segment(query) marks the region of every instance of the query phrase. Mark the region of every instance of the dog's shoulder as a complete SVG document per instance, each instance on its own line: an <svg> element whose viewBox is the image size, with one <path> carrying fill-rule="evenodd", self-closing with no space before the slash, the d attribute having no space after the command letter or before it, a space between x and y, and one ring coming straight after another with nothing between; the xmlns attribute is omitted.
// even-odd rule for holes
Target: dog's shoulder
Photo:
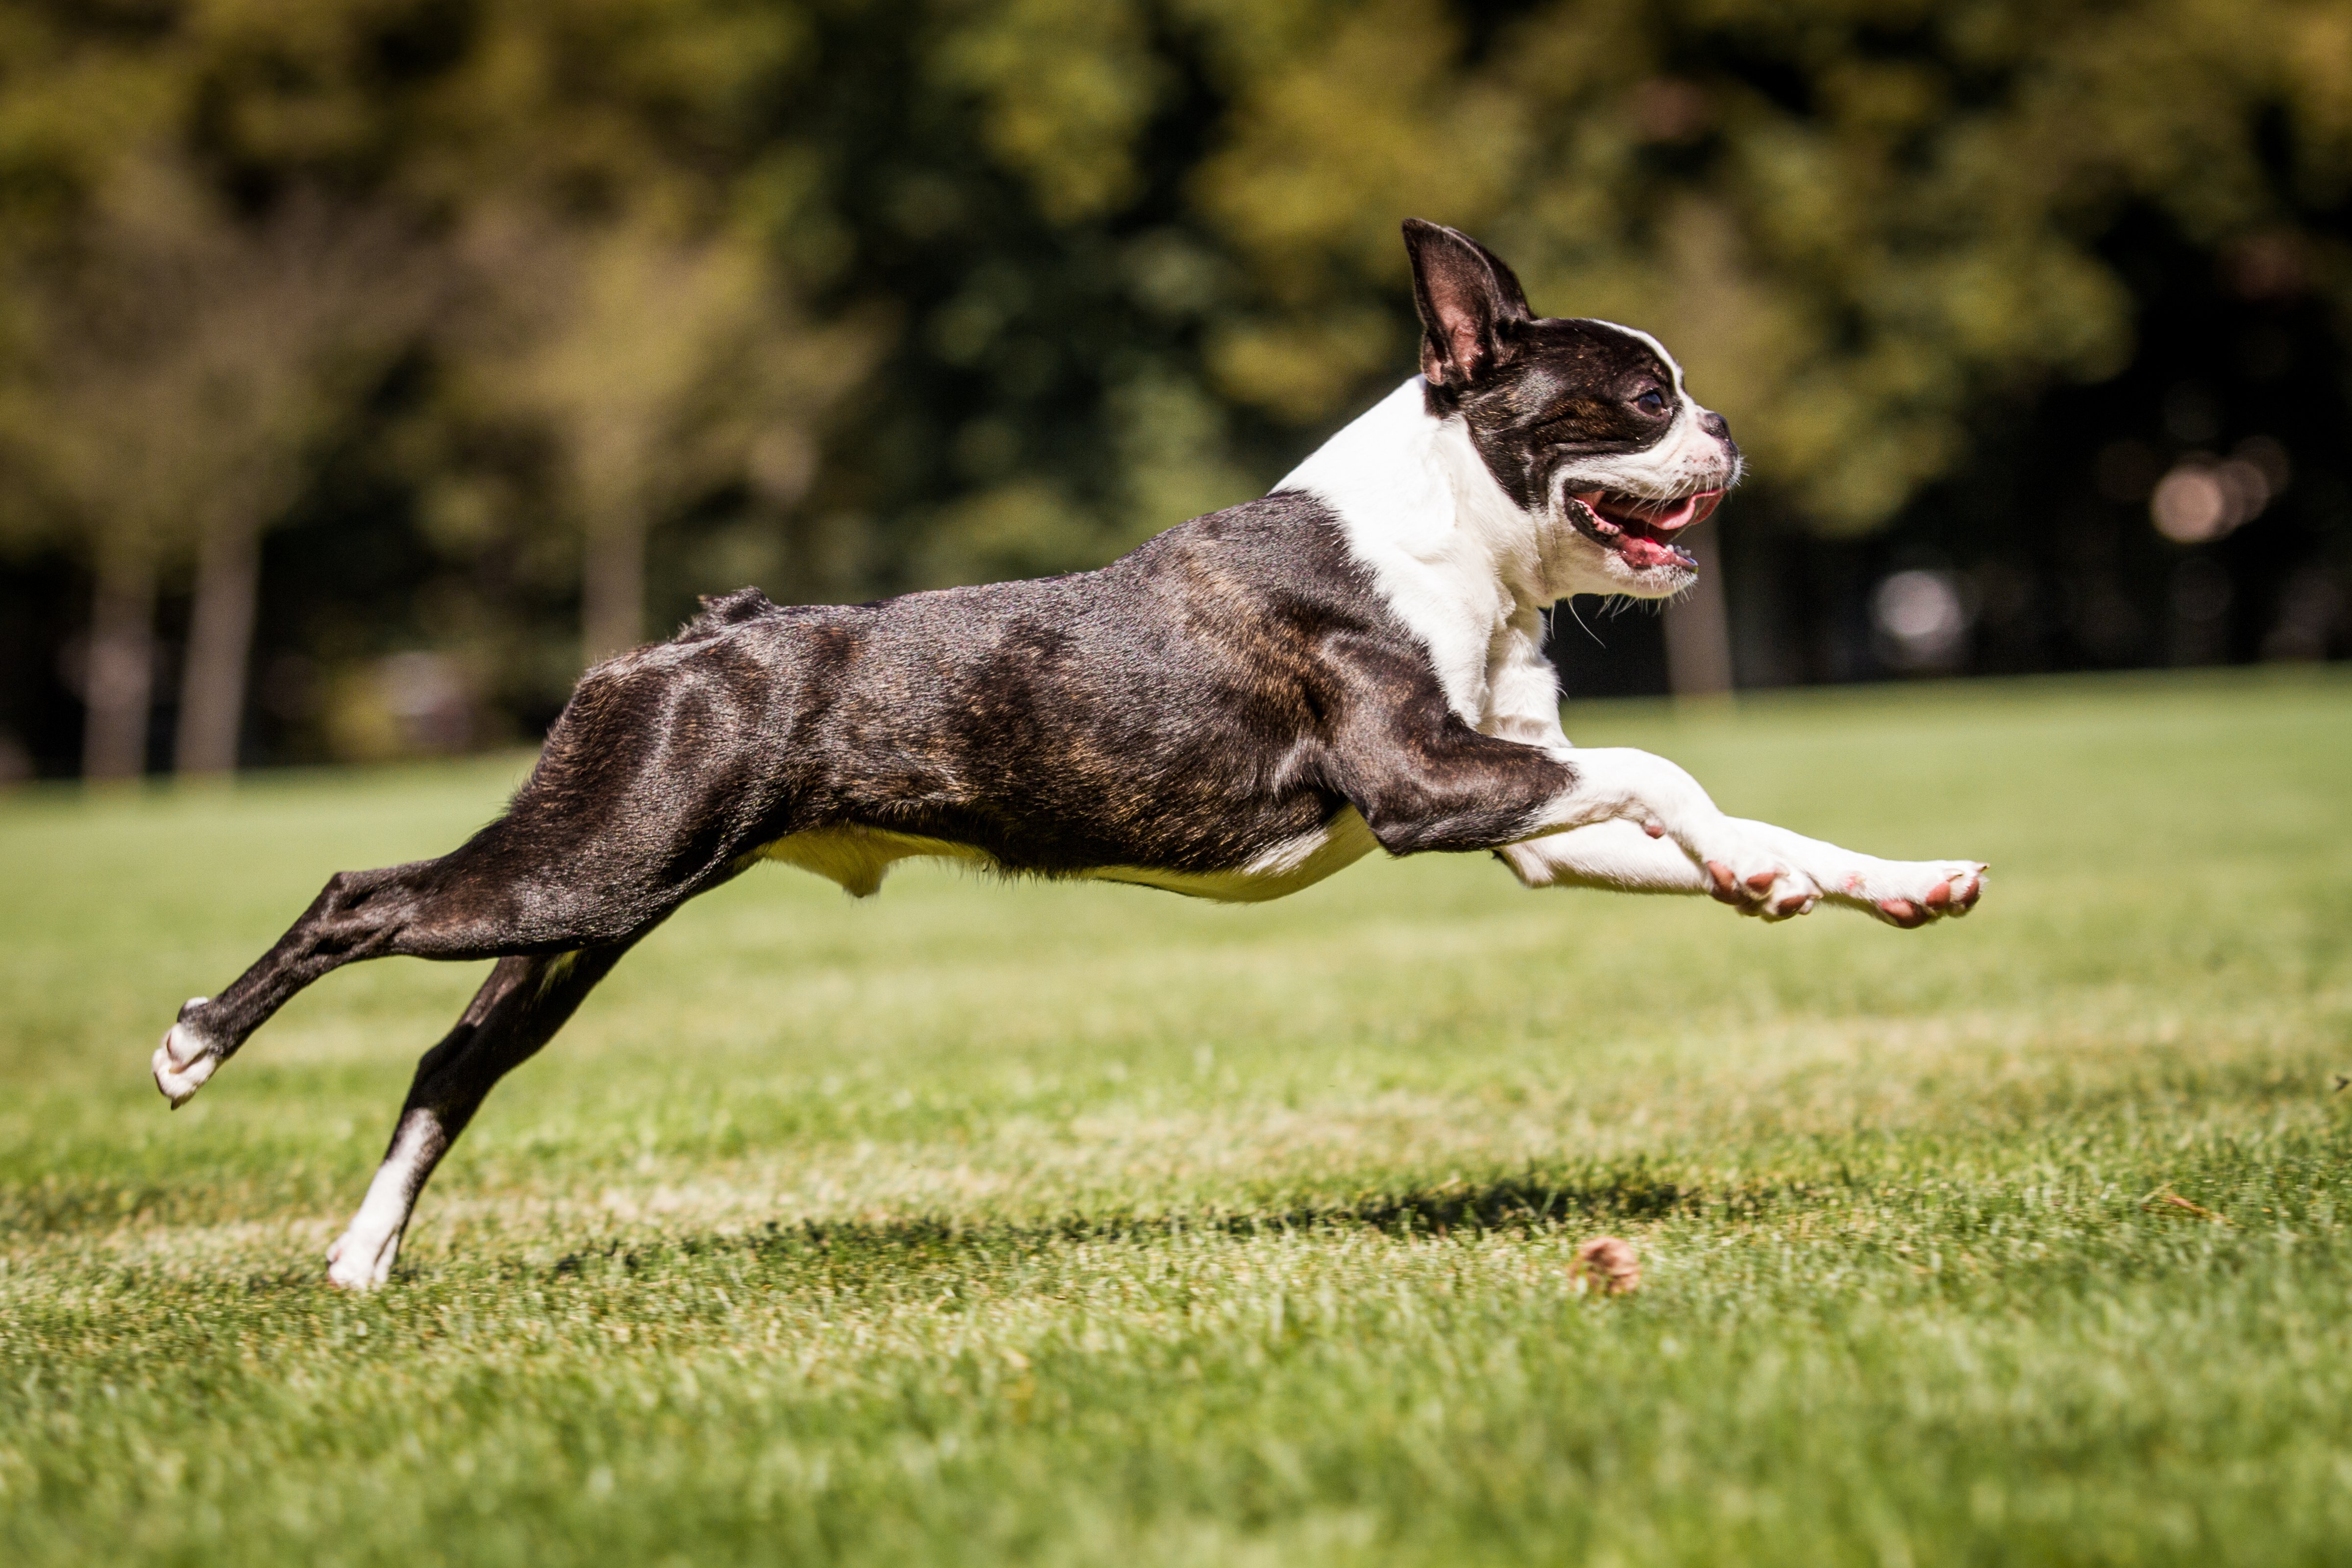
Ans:
<svg viewBox="0 0 2352 1568"><path fill-rule="evenodd" d="M677 642L691 642L709 639L741 623L782 612L757 586L747 586L726 594L699 596L700 611L682 626L672 640Z"/></svg>
<svg viewBox="0 0 2352 1568"><path fill-rule="evenodd" d="M1188 521L1161 533L1106 570L1158 596L1205 595L1229 605L1237 598L1248 600L1259 613L1322 619L1337 612L1350 619L1380 619L1386 610L1370 574L1352 549L1339 512L1319 498L1295 489L1280 490Z"/></svg>

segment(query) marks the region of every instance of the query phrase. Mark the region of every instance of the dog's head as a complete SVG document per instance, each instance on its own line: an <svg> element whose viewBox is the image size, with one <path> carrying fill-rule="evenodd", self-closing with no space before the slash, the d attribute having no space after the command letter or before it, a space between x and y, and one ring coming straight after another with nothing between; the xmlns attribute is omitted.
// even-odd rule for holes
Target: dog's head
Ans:
<svg viewBox="0 0 2352 1568"><path fill-rule="evenodd" d="M1455 230L1412 218L1403 224L1423 333L1420 357L1433 414L1462 417L1483 460L1507 495L1559 541L1564 590L1661 598L1693 581L1695 562L1674 542L1678 532L1708 516L1740 472L1741 461L1724 419L1689 398L1677 363L1647 333L1594 320L1534 318L1512 269L1479 244Z"/></svg>

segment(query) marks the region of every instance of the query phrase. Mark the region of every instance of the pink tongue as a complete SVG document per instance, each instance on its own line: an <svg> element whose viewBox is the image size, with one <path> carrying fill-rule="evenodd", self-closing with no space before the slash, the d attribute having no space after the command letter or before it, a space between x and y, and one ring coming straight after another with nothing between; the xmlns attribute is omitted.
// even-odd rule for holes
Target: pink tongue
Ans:
<svg viewBox="0 0 2352 1568"><path fill-rule="evenodd" d="M1676 562L1678 558L1673 547L1668 544L1636 534L1627 534L1619 548L1620 552L1629 563L1637 566L1663 565Z"/></svg>
<svg viewBox="0 0 2352 1568"><path fill-rule="evenodd" d="M1683 527L1694 521L1695 503L1692 499L1685 498L1663 513L1646 519L1647 525L1655 530L1671 532Z"/></svg>

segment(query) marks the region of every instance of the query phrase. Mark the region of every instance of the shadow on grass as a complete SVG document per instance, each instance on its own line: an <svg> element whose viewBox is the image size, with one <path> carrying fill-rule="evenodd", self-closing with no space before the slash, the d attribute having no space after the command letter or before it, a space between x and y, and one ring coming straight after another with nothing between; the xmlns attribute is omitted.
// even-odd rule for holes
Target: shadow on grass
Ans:
<svg viewBox="0 0 2352 1568"><path fill-rule="evenodd" d="M1398 1237L1639 1223L1696 1211L1759 1213L1817 1201L1810 1188L1781 1184L1703 1188L1636 1169L1574 1177L1530 1175L1367 1194L1350 1199L1258 1208L1215 1206L1182 1212L1074 1215L1035 1221L919 1214L882 1218L770 1224L751 1231L686 1233L672 1238L620 1238L568 1254L551 1267L558 1276L617 1266L631 1271L668 1259L750 1254L770 1260L866 1258L876 1262L959 1255L1033 1256L1082 1242L1148 1241L1185 1236L1255 1237L1348 1227ZM69 1236L186 1223L199 1216L212 1221L299 1210L332 1211L341 1189L313 1173L295 1194L257 1181L211 1186L194 1196L137 1181L45 1179L0 1186L0 1244L19 1245ZM548 1267L484 1257L481 1263L511 1277L545 1275ZM254 1287L285 1282L271 1273L251 1277Z"/></svg>
<svg viewBox="0 0 2352 1568"><path fill-rule="evenodd" d="M1708 1192L1637 1172L1583 1181L1514 1178L1478 1184L1454 1183L1343 1202L1244 1212L1219 1208L1181 1214L1075 1215L1040 1222L975 1221L934 1215L770 1225L750 1233L688 1235L674 1241L618 1241L569 1254L551 1267L558 1277L614 1267L632 1272L678 1258L746 1253L777 1266L863 1261L899 1268L913 1260L958 1256L1031 1257L1085 1242L1144 1242L1191 1236L1251 1238L1359 1227L1398 1237L1644 1222L1700 1210L1779 1208L1802 1196L1795 1187Z"/></svg>
<svg viewBox="0 0 2352 1568"><path fill-rule="evenodd" d="M1265 1229L1309 1229L1338 1225L1361 1225L1391 1234L1445 1234L1459 1229L1522 1229L1562 1223L1571 1219L1646 1221L1693 1210L1707 1201L1703 1191L1637 1170L1602 1178L1577 1181L1516 1178L1476 1184L1459 1183L1340 1205L1303 1206L1275 1216L1220 1216L1221 1227L1242 1234Z"/></svg>

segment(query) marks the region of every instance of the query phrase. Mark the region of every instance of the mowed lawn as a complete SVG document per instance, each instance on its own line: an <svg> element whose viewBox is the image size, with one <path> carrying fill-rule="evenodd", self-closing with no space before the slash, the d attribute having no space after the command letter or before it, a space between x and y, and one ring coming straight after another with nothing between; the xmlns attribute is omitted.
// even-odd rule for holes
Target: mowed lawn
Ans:
<svg viewBox="0 0 2352 1568"><path fill-rule="evenodd" d="M1726 714L1605 706L1570 711L1571 734L1673 754L1734 808L1883 853L1990 859L1988 900L1968 921L1906 934L1834 910L1771 929L1701 902L1526 891L1483 857L1369 863L1279 905L1222 909L1131 888L1008 884L908 868L868 902L770 867L688 908L631 957L549 1051L507 1081L429 1190L393 1285L359 1300L323 1288L321 1253L360 1196L415 1062L462 1005L482 969L395 961L345 970L303 995L177 1114L152 1091L146 1058L183 997L226 984L334 871L435 854L493 812L521 763L257 780L230 793L94 801L35 790L0 805L0 1563L59 1563L1650 1564L2339 1563L2352 1558L2352 680L2317 674L2100 680L1754 700ZM1601 1233L1636 1244L1646 1286L1616 1300L1576 1292L1570 1256Z"/></svg>

